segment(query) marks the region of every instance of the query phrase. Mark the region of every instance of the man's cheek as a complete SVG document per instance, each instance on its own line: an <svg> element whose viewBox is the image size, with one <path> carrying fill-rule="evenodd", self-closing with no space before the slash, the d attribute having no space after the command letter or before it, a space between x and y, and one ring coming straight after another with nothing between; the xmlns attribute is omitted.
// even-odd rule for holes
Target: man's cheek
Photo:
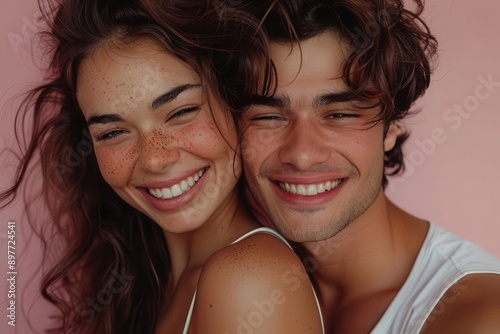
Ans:
<svg viewBox="0 0 500 334"><path fill-rule="evenodd" d="M265 212L262 208L257 202L251 192L249 188L247 188L249 187L245 188L245 196L247 203L256 219L263 225L269 227L274 228L274 226L269 218Z"/></svg>

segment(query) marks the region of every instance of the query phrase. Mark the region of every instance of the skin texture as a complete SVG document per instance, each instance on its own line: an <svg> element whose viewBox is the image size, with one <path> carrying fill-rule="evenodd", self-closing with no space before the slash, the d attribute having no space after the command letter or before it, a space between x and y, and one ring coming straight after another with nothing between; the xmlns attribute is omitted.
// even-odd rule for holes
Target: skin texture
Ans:
<svg viewBox="0 0 500 334"><path fill-rule="evenodd" d="M318 105L321 98L333 93L346 92L346 87L340 76L340 67L345 58L346 49L340 45L335 35L325 34L302 43L300 48L290 49L289 45L273 44L271 51L278 73L278 88L276 99L284 100L284 107L254 104L243 116L245 165L247 180L258 201L266 210L275 226L293 241L323 240L335 235L368 209L381 192L381 177L383 170L383 151L393 148L397 129L395 125L391 126L384 140L384 124L372 124L378 109L356 110L352 103L342 102L323 103ZM308 185L323 183L341 181L337 188L314 196L293 195L279 188L278 182ZM261 142L252 138L265 138ZM247 159L249 153L255 154Z"/></svg>
<svg viewBox="0 0 500 334"><path fill-rule="evenodd" d="M165 285L165 295L156 333L181 333L194 292L199 289L189 333L209 333L231 332L238 326L237 319L255 310L255 299L264 296L271 296L275 289L284 291L288 288L282 278L288 268L298 266L304 283L288 294L277 310L268 316L259 333L321 333L321 324L311 285L299 258L286 244L272 236L254 235L239 243L227 247L234 239L259 226L238 201L236 185L241 173L240 159L234 155L237 139L234 123L212 99L209 103L200 85L200 79L196 72L178 59L160 49L151 40L140 40L132 44L122 46L112 42L103 44L84 60L79 69L77 84L77 99L87 122L93 140L95 153L102 176L123 200L152 219L162 227L170 254L171 274ZM289 317L302 320L292 325L285 320ZM166 188L181 195L174 197L166 193ZM156 189L161 189L162 195L169 198L157 198ZM150 195L150 189L154 190L156 196ZM205 307L210 302L215 308ZM189 186L181 185L183 179Z"/></svg>
<svg viewBox="0 0 500 334"><path fill-rule="evenodd" d="M386 134L382 123L365 126L378 109L372 108L357 108L351 104L327 98L329 94L345 91L345 85L340 77L342 65L350 48L342 43L335 33L328 31L303 41L298 45L271 43L271 56L276 67L279 87L271 100L256 100L242 117L243 132L242 147L245 176L255 200L280 232L287 238L302 243L304 261L310 264L309 269L317 286L327 333L370 333L408 277L427 232L428 223L398 208L385 197L382 185L384 152L392 148L397 134L397 126L391 123ZM477 275L464 277L470 289L425 325L425 333L491 333L500 331L498 318L500 282L498 275ZM282 189L280 181L311 189L311 196L290 193ZM315 193L318 184L341 179L339 186L329 191ZM367 106L366 102L356 100L356 105ZM478 311L469 312L472 304Z"/></svg>
<svg viewBox="0 0 500 334"><path fill-rule="evenodd" d="M148 215L166 230L178 233L198 227L207 221L216 208L220 207L237 182L232 165L234 150L225 143L223 136L235 147L234 127L223 121L222 112L215 113L220 119L213 120L209 106L203 97L199 78L194 71L170 55L161 53L147 45L138 45L136 51L125 46L121 50L105 48L95 51L94 55L83 61L78 78L78 101L86 118L115 115L123 120L89 125L90 132L94 140L94 148L101 173L108 184L129 204ZM150 195L144 192L144 188L155 188L170 187L203 169L207 171L191 191L176 198L167 210L156 209L147 199ZM164 104L153 110L151 101L167 92L185 85L199 86L184 91L169 103ZM220 123L225 132L219 133L215 122ZM240 174L240 166L234 166L235 175ZM220 192L227 196L216 196ZM144 62L149 56L150 62Z"/></svg>
<svg viewBox="0 0 500 334"><path fill-rule="evenodd" d="M261 234L240 242L242 245L234 245L214 255L209 261L201 273L199 286L198 303L195 308L194 323L198 325L193 328L195 332L206 333L314 333L320 333L322 329L317 326L318 322L317 314L310 311L317 309L316 301L310 298L311 290L311 285L306 273L294 254L290 252L282 242L271 236ZM226 276L231 276L231 284L227 284ZM253 263L249 263L248 258L255 259ZM261 247L262 244L266 244L266 248ZM301 312L296 311L297 305ZM221 319L220 314L226 314Z"/></svg>
<svg viewBox="0 0 500 334"><path fill-rule="evenodd" d="M466 276L449 289L438 304L431 313L423 327L421 334L447 333L445 332L464 334L468 333L489 334L499 333L500 327L500 287L498 275L488 274L480 274Z"/></svg>

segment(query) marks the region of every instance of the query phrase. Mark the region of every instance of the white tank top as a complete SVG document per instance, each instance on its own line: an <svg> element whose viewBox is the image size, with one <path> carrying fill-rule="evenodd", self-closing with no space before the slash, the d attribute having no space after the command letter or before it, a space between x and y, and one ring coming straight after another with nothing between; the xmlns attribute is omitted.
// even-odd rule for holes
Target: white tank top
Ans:
<svg viewBox="0 0 500 334"><path fill-rule="evenodd" d="M270 228L265 227L261 227L253 230L241 236L233 242L232 241L231 245L236 243L252 235L260 233L265 233L270 234L274 236L284 242L289 248L293 250L293 249L284 237L274 230ZM196 292L195 290L192 300L188 313L184 327L183 334L188 334L189 327L194 307L195 300L196 296ZM324 329L324 325L322 315L321 308L315 292L314 287L312 287L318 309L319 314L322 328L322 333L325 333Z"/></svg>
<svg viewBox="0 0 500 334"><path fill-rule="evenodd" d="M411 272L403 286L371 333L376 334L410 334L419 333L430 314L446 291L455 283L468 274L487 273L500 274L500 259L496 258L475 244L446 231L434 224L430 224L428 232ZM460 292L460 284L455 287ZM453 302L444 300L439 303Z"/></svg>

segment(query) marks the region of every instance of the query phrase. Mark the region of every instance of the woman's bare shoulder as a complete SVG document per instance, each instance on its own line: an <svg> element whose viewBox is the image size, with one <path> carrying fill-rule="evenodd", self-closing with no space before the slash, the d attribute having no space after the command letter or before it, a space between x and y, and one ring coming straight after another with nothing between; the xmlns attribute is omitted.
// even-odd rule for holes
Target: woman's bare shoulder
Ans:
<svg viewBox="0 0 500 334"><path fill-rule="evenodd" d="M321 323L314 293L306 271L299 258L289 246L275 236L264 233L258 233L218 251L205 264L199 279L196 304L191 325L195 334L197 326L202 326L204 333L247 332L258 329L258 333L321 333Z"/></svg>

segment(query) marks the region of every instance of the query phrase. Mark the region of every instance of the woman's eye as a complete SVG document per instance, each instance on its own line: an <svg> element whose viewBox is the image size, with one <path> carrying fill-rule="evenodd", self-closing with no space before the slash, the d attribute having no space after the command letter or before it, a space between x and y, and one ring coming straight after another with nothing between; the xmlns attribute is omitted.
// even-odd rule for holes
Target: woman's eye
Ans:
<svg viewBox="0 0 500 334"><path fill-rule="evenodd" d="M194 112L201 110L201 106L197 105L198 106L193 106L184 108L179 110L172 115L169 119L174 118L180 118L186 116L191 113Z"/></svg>
<svg viewBox="0 0 500 334"><path fill-rule="evenodd" d="M97 136L97 141L103 141L112 139L125 132L124 130L113 130L106 132Z"/></svg>

